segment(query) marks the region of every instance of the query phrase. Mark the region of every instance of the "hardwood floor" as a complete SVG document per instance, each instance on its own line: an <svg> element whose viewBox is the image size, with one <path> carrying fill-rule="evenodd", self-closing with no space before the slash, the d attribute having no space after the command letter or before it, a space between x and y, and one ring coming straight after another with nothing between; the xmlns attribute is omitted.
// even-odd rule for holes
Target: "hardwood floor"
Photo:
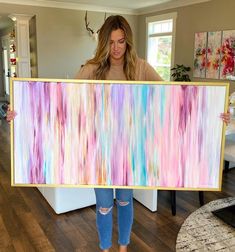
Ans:
<svg viewBox="0 0 235 252"><path fill-rule="evenodd" d="M10 140L9 125L4 121L0 127L0 251L15 251L19 252L24 251L61 251L94 252L99 251L96 229L96 225L95 206L89 207L59 215L55 214L53 210L48 204L36 188L19 188L10 186ZM175 244L178 232L182 224L188 215L199 208L198 192L177 192L176 197L177 211L176 216L172 216L170 202L170 192L166 191L159 191L158 202L158 212L152 213L135 200L134 203L134 221L131 238L131 242L128 252L142 252L155 251L164 252L175 251ZM235 196L235 170L234 168L223 176L223 188L222 192L205 192L204 197L205 203L220 198L231 196ZM114 222L113 245L112 251L118 251L117 241L116 212L114 208Z"/></svg>

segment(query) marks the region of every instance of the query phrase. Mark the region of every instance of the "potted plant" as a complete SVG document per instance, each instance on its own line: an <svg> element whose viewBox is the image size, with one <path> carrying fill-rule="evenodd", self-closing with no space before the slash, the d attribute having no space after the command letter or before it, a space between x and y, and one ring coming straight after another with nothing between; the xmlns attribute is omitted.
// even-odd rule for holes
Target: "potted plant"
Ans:
<svg viewBox="0 0 235 252"><path fill-rule="evenodd" d="M189 67L187 67L182 64L180 65L176 64L176 67L175 67L171 69L174 72L170 75L172 76L174 81L185 81L187 82L191 81L189 77L189 74L186 72L188 72L192 69Z"/></svg>

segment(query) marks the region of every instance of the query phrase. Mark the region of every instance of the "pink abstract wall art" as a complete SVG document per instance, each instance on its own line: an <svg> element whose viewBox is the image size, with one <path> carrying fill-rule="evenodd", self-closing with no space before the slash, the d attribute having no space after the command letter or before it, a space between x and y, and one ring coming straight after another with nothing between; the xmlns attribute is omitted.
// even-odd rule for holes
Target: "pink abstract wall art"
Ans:
<svg viewBox="0 0 235 252"><path fill-rule="evenodd" d="M17 113L12 129L12 147L13 155L12 184L22 186L86 186L91 187L100 186L137 187L170 189L175 188L193 189L197 188L208 189L218 189L220 184L223 126L220 113L224 111L228 85L219 84L173 83L169 84L161 83L109 82L89 82L57 80L28 80L14 79L12 83L12 100L13 108Z"/></svg>
<svg viewBox="0 0 235 252"><path fill-rule="evenodd" d="M207 38L207 32L197 32L199 33L195 33L195 37L194 52L194 64L193 73L193 77L204 78L205 78L206 64L206 56Z"/></svg>
<svg viewBox="0 0 235 252"><path fill-rule="evenodd" d="M222 79L226 79L226 76L230 75L234 75L235 54L235 30L230 30L226 31L223 31L222 39L221 52L221 59L220 74L220 78Z"/></svg>
<svg viewBox="0 0 235 252"><path fill-rule="evenodd" d="M208 32L208 37L207 54L206 73L206 78L219 79L220 69L220 64L221 44L221 37L222 33L221 31L217 31L215 32Z"/></svg>

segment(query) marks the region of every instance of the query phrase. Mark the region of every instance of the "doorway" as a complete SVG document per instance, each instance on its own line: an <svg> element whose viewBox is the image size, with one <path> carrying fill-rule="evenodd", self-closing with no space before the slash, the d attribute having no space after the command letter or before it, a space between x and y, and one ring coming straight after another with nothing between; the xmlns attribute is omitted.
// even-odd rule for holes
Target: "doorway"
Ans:
<svg viewBox="0 0 235 252"><path fill-rule="evenodd" d="M10 90L10 86L9 82L11 74L10 53L10 40L12 32L14 28L14 24L12 20L9 18L7 14L4 14L0 13L0 100L10 101L9 100Z"/></svg>

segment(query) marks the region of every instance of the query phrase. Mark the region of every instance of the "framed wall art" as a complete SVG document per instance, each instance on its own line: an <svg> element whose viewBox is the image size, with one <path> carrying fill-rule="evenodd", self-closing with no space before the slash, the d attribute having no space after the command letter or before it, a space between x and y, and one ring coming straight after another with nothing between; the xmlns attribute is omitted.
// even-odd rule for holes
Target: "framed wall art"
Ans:
<svg viewBox="0 0 235 252"><path fill-rule="evenodd" d="M223 31L222 37L221 54L220 76L220 79L226 79L226 76L230 75L234 75L235 54L235 30L226 30L228 31Z"/></svg>
<svg viewBox="0 0 235 252"><path fill-rule="evenodd" d="M217 31L215 32L208 32L208 36L207 53L206 73L206 78L219 79L220 71L220 64L221 44L221 37L222 33L221 31Z"/></svg>
<svg viewBox="0 0 235 252"><path fill-rule="evenodd" d="M109 187L153 189L199 190L220 190L221 186L223 157L224 135L224 125L220 117L221 112L227 111L228 92L229 84L225 83L151 82L109 81L34 79L26 79L12 78L11 83L11 108L16 111L17 115L11 124L12 162L12 186L81 187Z"/></svg>
<svg viewBox="0 0 235 252"><path fill-rule="evenodd" d="M206 56L207 38L207 32L199 32L195 33L194 54L194 64L193 73L193 77L204 78L205 78L206 68Z"/></svg>
<svg viewBox="0 0 235 252"><path fill-rule="evenodd" d="M194 58L193 77L199 78L220 79L225 79L230 76L234 76L235 66L235 30L224 30L226 31L221 31L199 32L195 33L194 48Z"/></svg>

